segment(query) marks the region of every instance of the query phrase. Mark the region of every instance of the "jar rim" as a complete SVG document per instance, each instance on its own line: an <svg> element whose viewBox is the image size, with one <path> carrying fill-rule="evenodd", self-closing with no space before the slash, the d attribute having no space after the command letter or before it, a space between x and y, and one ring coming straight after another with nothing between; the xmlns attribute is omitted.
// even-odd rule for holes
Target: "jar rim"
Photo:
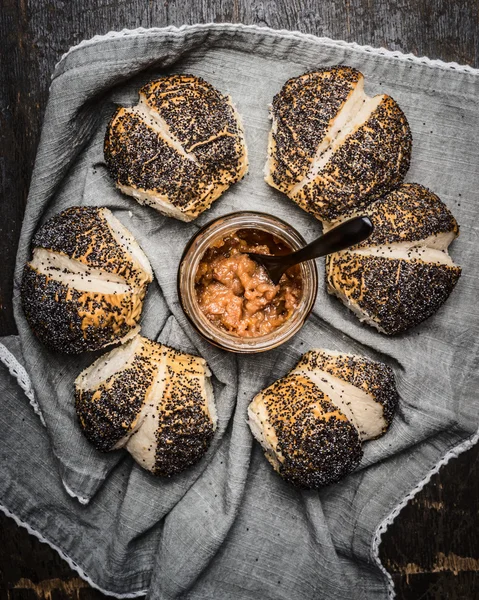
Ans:
<svg viewBox="0 0 479 600"><path fill-rule="evenodd" d="M294 314L281 325L269 333L261 336L244 338L229 333L220 329L208 320L198 305L194 281L198 265L206 250L218 239L237 229L257 229L275 235L295 251L306 245L305 239L294 227L279 217L264 212L254 211L236 211L211 220L194 233L186 245L180 260L177 277L178 296L185 316L198 333L210 343L225 350L238 353L256 353L273 349L286 342L299 331L310 314L317 296L318 280L316 261L307 261L300 264L303 289L300 305ZM188 257L192 260L188 263L185 262Z"/></svg>

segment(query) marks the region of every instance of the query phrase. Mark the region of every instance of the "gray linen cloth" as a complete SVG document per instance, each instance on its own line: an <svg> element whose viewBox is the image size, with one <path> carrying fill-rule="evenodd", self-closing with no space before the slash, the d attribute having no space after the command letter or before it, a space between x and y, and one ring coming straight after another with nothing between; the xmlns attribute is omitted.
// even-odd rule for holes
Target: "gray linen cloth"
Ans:
<svg viewBox="0 0 479 600"><path fill-rule="evenodd" d="M479 72L305 35L225 24L136 31L96 38L73 49L59 62L54 74L18 252L15 285L15 316L20 336L2 339L7 349L26 367L46 426L42 424L15 378L1 365L0 501L4 511L57 549L88 580L109 593L129 596L147 592L151 599L370 599L387 597L390 585L375 556L379 537L388 516L446 455L454 455L478 439L478 343L479 329L478 290L479 148L476 137L479 129ZM189 326L178 303L175 272L186 241L207 221L235 210L252 209L272 213L294 225L309 241L320 232L320 224L263 181L269 125L267 107L286 79L310 69L342 63L363 71L369 94L390 93L405 111L414 135L413 163L406 179L428 185L449 205L462 227L451 253L465 272L447 304L421 327L391 339L362 324L325 290L323 261L318 261L321 285L313 314L301 332L288 345L258 356L235 356L209 346ZM186 351L201 354L211 366L220 421L209 454L195 467L172 479L158 479L139 468L123 450L105 455L94 450L82 436L75 417L72 393L73 380L99 353L67 357L47 351L30 332L20 306L19 290L22 268L29 256L31 236L42 221L64 208L79 204L109 207L132 232L150 259L156 279L149 290L142 321L143 334ZM194 222L186 224L165 217L117 192L105 169L102 151L104 130L116 103L135 104L139 87L149 79L173 72L198 74L232 97L244 120L251 172ZM339 483L316 491L299 491L281 480L268 464L246 425L246 407L256 392L287 372L304 352L313 346L358 353L386 362L394 369L401 400L392 428L383 438L367 443L360 469ZM10 359L10 371L22 380L19 370ZM32 401L33 396L23 376L23 387ZM0 347L5 363L9 355Z"/></svg>

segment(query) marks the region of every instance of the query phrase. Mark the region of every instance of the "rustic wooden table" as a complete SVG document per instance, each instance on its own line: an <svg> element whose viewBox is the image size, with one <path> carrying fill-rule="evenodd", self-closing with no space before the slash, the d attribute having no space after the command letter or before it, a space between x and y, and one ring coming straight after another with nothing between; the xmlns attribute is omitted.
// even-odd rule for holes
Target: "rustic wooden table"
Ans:
<svg viewBox="0 0 479 600"><path fill-rule="evenodd" d="M0 255L0 335L15 334L11 303L14 258L47 96L49 79L55 63L68 48L83 39L115 29L230 21L289 29L463 63L479 67L479 0L291 0L97 0L2 0L0 11L0 116L1 120L0 169L1 182ZM381 546L381 558L395 581L398 599L472 600L479 597L479 502L479 451L476 447L450 463L409 503L386 533ZM48 546L40 543L5 517L0 516L0 599L21 600L99 599L104 596L84 583Z"/></svg>

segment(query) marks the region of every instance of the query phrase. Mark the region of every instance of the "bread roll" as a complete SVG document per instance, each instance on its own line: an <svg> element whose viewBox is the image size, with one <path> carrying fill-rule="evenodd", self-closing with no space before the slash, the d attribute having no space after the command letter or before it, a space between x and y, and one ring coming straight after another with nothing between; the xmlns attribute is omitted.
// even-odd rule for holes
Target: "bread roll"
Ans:
<svg viewBox="0 0 479 600"><path fill-rule="evenodd" d="M86 207L73 207L51 218L38 231L32 240L33 258L24 268L21 289L22 303L25 315L33 332L47 346L53 350L74 354L89 350L96 350L115 343L122 343L139 332L138 326L147 286L153 277L149 261L129 231L106 208Z"/></svg>
<svg viewBox="0 0 479 600"><path fill-rule="evenodd" d="M224 96L211 85L202 79L191 75L172 75L150 82L139 90L140 103L130 108L118 107L108 126L105 139L104 156L111 175L121 191L167 215L185 221L191 221L208 208L228 187L242 178L247 170L247 154L240 118L229 96Z"/></svg>
<svg viewBox="0 0 479 600"><path fill-rule="evenodd" d="M358 356L318 349L307 352L289 374L258 394L248 408L249 424L254 436L264 448L266 457L276 471L286 480L301 487L316 488L338 481L356 468L362 458L362 441L373 439L383 434L390 425L398 399L392 370L386 365Z"/></svg>
<svg viewBox="0 0 479 600"><path fill-rule="evenodd" d="M271 114L273 122L269 142L268 159L265 169L265 180L272 186L285 193L301 207L321 220L332 221L351 209L367 205L401 183L409 167L412 142L412 136L405 116L395 101L388 95L368 96L364 93L364 77L358 70L344 66L338 66L312 72L290 79L273 99Z"/></svg>
<svg viewBox="0 0 479 600"><path fill-rule="evenodd" d="M81 373L75 382L76 411L83 431L88 440L99 450L105 452L121 448L128 450L139 465L156 475L170 476L180 472L194 464L204 455L213 436L217 420L209 369L203 359L183 353L140 336L136 336L126 344L106 354Z"/></svg>
<svg viewBox="0 0 479 600"><path fill-rule="evenodd" d="M335 295L363 321L388 335L400 333L420 323L435 313L446 300L454 288L461 274L461 268L454 264L447 251L449 244L459 235L459 227L452 214L441 200L426 188L417 184L405 184L359 213L369 215L374 227L372 235L364 242L348 250L328 256L326 263L326 278L329 292Z"/></svg>

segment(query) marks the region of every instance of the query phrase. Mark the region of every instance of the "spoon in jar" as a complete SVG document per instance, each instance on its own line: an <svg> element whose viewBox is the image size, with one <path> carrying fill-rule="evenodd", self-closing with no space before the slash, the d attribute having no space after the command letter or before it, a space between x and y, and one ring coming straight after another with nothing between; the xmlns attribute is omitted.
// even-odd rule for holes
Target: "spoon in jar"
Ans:
<svg viewBox="0 0 479 600"><path fill-rule="evenodd" d="M292 253L277 256L252 253L248 253L248 256L257 263L264 267L271 281L277 286L284 272L291 267L299 263L317 258L346 249L363 241L369 237L373 231L373 224L367 216L359 216L348 220L340 224L301 249Z"/></svg>

